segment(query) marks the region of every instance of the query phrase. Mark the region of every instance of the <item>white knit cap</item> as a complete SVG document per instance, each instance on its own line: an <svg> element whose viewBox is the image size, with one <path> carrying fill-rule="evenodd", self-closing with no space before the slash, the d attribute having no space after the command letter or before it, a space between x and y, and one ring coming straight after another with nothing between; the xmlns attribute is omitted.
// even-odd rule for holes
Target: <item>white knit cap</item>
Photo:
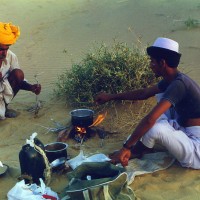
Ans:
<svg viewBox="0 0 200 200"><path fill-rule="evenodd" d="M157 38L152 46L153 47L157 47L166 49L179 53L179 44L175 41L171 39L159 37L160 38Z"/></svg>

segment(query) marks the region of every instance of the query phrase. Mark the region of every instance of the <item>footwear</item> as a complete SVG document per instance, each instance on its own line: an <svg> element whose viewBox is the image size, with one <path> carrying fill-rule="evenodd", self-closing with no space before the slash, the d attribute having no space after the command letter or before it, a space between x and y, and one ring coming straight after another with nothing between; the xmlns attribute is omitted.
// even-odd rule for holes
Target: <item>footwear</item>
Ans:
<svg viewBox="0 0 200 200"><path fill-rule="evenodd" d="M16 118L17 116L18 115L16 111L11 109L7 109L5 113L5 117L8 118Z"/></svg>

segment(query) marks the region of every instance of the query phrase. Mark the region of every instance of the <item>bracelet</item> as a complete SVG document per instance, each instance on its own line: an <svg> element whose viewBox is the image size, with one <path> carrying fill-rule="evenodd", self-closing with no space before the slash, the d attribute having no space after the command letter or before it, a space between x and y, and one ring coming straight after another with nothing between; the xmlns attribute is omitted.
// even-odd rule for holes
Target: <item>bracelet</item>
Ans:
<svg viewBox="0 0 200 200"><path fill-rule="evenodd" d="M125 148L129 150L131 150L132 146L130 147L128 147L126 141L123 145L123 148Z"/></svg>

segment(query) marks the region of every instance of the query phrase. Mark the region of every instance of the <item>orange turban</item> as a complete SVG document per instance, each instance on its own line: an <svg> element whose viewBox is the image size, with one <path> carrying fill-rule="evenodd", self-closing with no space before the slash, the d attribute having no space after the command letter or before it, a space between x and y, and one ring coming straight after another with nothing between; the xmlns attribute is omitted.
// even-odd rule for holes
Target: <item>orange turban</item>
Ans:
<svg viewBox="0 0 200 200"><path fill-rule="evenodd" d="M15 43L20 34L20 30L18 26L15 26L10 23L6 23L0 22L0 44L9 45L11 45Z"/></svg>

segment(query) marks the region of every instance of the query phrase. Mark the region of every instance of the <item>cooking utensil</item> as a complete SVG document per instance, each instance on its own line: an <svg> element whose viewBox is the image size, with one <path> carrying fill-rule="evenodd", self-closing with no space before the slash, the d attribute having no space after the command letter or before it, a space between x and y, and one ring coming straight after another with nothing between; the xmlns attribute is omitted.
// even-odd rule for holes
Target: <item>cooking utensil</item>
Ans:
<svg viewBox="0 0 200 200"><path fill-rule="evenodd" d="M59 158L50 163L51 168L55 168L61 165L62 165L66 162L67 158L66 157L63 157Z"/></svg>
<svg viewBox="0 0 200 200"><path fill-rule="evenodd" d="M3 167L0 167L0 176L3 176L7 171L9 167L8 165L4 164L3 163Z"/></svg>
<svg viewBox="0 0 200 200"><path fill-rule="evenodd" d="M68 144L61 142L56 142L52 143L45 145L44 149L45 148L46 155L49 161L50 162L51 162L59 158L63 157L67 158L67 150Z"/></svg>
<svg viewBox="0 0 200 200"><path fill-rule="evenodd" d="M83 127L87 127L93 124L93 117L94 111L89 109L78 109L74 110L70 112L71 116L71 121L73 126Z"/></svg>

